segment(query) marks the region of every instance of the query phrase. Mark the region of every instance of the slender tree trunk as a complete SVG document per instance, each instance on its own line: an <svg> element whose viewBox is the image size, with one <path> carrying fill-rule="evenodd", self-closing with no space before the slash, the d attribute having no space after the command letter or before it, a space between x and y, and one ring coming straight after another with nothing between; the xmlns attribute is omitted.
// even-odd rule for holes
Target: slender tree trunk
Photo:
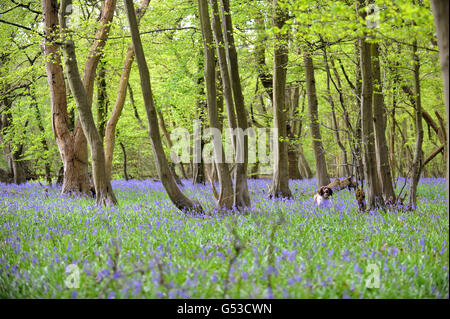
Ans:
<svg viewBox="0 0 450 319"><path fill-rule="evenodd" d="M374 43L371 44L372 68L374 79L374 90L372 98L373 110L373 118L375 133L376 133L375 140L377 152L377 168L380 179L383 197L385 201L389 200L391 197L394 201L396 197L393 187L391 171L389 163L389 151L387 146L387 142L385 134L386 126L385 111L385 107L382 89L380 66L379 59L378 44Z"/></svg>
<svg viewBox="0 0 450 319"><path fill-rule="evenodd" d="M421 101L419 69L420 69L419 58L417 54L417 43L415 40L413 47L414 75L415 115L416 137L416 143L413 162L412 165L412 170L410 182L409 202L409 206L414 210L417 206L417 188L419 181L423 165L423 152L422 148L423 140L422 111L421 106Z"/></svg>
<svg viewBox="0 0 450 319"><path fill-rule="evenodd" d="M286 78L288 59L288 35L277 32L275 35L275 43L273 69L273 99L274 127L278 134L274 142L275 146L275 165L273 177L273 183L271 195L274 197L281 197L292 198L292 194L289 188L289 172L288 157L287 124L285 110L285 96ZM281 30L287 19L287 10L281 8L277 0L273 0L273 25Z"/></svg>
<svg viewBox="0 0 450 319"><path fill-rule="evenodd" d="M128 181L129 179L129 177L127 171L127 158L125 146L122 142L119 142L119 144L122 150L123 154L123 172L125 180Z"/></svg>
<svg viewBox="0 0 450 319"><path fill-rule="evenodd" d="M207 0L198 0L199 14L201 25L204 46L205 66L205 80L207 92L207 99L209 120L211 128L219 128L216 100L215 66L214 51L213 36L210 23L208 5ZM233 204L233 189L228 164L225 162L224 157L223 146L221 141L213 141L214 145L214 161L217 166L217 170L220 187L220 192L218 200L218 208L228 210L232 208ZM221 157L218 156L222 153Z"/></svg>
<svg viewBox="0 0 450 319"><path fill-rule="evenodd" d="M111 115L106 124L105 135L105 153L107 172L109 178L111 176L111 172L114 148L115 140L115 131L117 124L125 103L127 88L129 85L129 78L132 64L134 60L134 52L133 47L130 43L123 65L120 81L119 80L118 90L114 107ZM140 20L145 13L149 4L150 0L142 0L140 8L136 10L137 20L139 26ZM135 108L135 114L141 126L143 125ZM131 86L130 88L130 99L132 95Z"/></svg>
<svg viewBox="0 0 450 319"><path fill-rule="evenodd" d="M139 33L136 17L132 0L125 0L127 16L129 21L131 35L137 63L139 71L144 102L148 120L149 135L151 139L154 156L158 175L171 200L179 210L202 212L202 208L198 202L191 201L181 192L176 183L172 174L164 152L159 131L158 122L156 111L154 104L150 80L150 76L143 49Z"/></svg>
<svg viewBox="0 0 450 319"><path fill-rule="evenodd" d="M198 93L197 98L197 105L196 107L199 115L198 118L200 125L200 136L194 136L194 152L198 152L197 155L194 155L193 168L192 170L193 174L193 184L205 184L205 169L202 157L203 147L204 149L204 143L201 131L203 130L205 119L205 110L207 106L205 99L203 70L204 72L203 51L204 50L200 50L198 63L199 71L198 69L200 75L197 80ZM198 155L198 159L194 158Z"/></svg>
<svg viewBox="0 0 450 319"><path fill-rule="evenodd" d="M12 179L12 182L16 184L21 184L26 182L25 162L22 159L23 145L20 145L14 149L11 145L7 142L5 146L4 151ZM5 108L0 116L0 135L3 129L10 127L12 124L12 115L10 112L10 110L12 103L7 97L3 97L2 101ZM2 137L0 136L0 143L4 141L1 141Z"/></svg>
<svg viewBox="0 0 450 319"><path fill-rule="evenodd" d="M444 152L446 160L447 195L447 203L450 203L449 192L450 194L449 183L450 179L449 174L450 169L448 155L448 141L450 138L449 124L450 120L449 84L449 14L448 16L449 8L449 0L431 0L431 3L434 16L434 24L435 24L441 63L441 72L443 80L444 100L446 107L447 120L446 131L447 142L444 148Z"/></svg>
<svg viewBox="0 0 450 319"><path fill-rule="evenodd" d="M42 119L39 108L36 98L34 90L30 90L30 95L33 102L32 103L35 109L37 123L39 130L40 131L42 135L41 140L42 147L45 153L48 153L49 149L47 141L45 138L45 130L42 121ZM45 161L44 165L46 178L48 184L51 185L52 183L51 175L50 166L48 159L44 157L44 161Z"/></svg>
<svg viewBox="0 0 450 319"><path fill-rule="evenodd" d="M313 61L306 47L303 52L305 73L306 89L308 100L308 104L310 123L311 134L313 141L313 147L316 164L316 173L319 187L330 184L330 180L328 175L324 149L322 143L319 120L318 117L318 106L316 90Z"/></svg>
<svg viewBox="0 0 450 319"><path fill-rule="evenodd" d="M336 140L336 142L341 150L342 154L343 163L344 169L344 174L349 177L350 171L348 166L347 155L346 149L341 140L339 132L339 127L336 116L335 107L334 101L332 97L330 87L330 83L331 75L328 62L328 58L326 49L324 49L324 62L327 75L326 85L327 89L328 100L331 107L332 113L332 117L334 129L334 133ZM340 170L338 167L338 171Z"/></svg>
<svg viewBox="0 0 450 319"><path fill-rule="evenodd" d="M287 134L289 137L288 153L289 171L289 179L304 179L299 169L298 146L299 133L296 135L296 121L292 121L288 126ZM299 104L299 87L295 85L295 87L288 90L287 89L286 98L290 100L290 115L291 119L298 119L297 112Z"/></svg>
<svg viewBox="0 0 450 319"><path fill-rule="evenodd" d="M105 63L104 58L99 62L99 68L97 76L97 118L98 130L102 140L104 139L105 133L106 119L107 119L109 100L107 95L106 74Z"/></svg>
<svg viewBox="0 0 450 319"><path fill-rule="evenodd" d="M357 178L363 186L364 174L363 152L362 137L362 125L361 121L362 99L362 78L361 65L359 62L356 67L355 73L355 100L357 108L357 119L355 127L354 152L354 161L356 165L356 172ZM360 55L361 57L360 49L358 41L356 41L355 46L355 55L358 61L360 61Z"/></svg>
<svg viewBox="0 0 450 319"><path fill-rule="evenodd" d="M256 37L254 53L256 61L256 67L258 76L266 92L271 100L273 105L273 79L272 75L268 69L265 60L265 45L267 38L265 31L264 18L262 12L259 12L255 20L257 28L256 33Z"/></svg>
<svg viewBox="0 0 450 319"><path fill-rule="evenodd" d="M68 82L73 96L76 102L80 121L85 135L89 143L92 158L93 176L96 194L96 203L104 205L115 205L117 201L113 192L111 184L106 172L103 143L94 121L91 106L92 101L90 101L80 76L76 57L74 44L72 40L67 38L66 29L66 18L67 14L64 9L71 5L72 0L61 0L60 24L63 35L63 50ZM112 4L115 6L115 2Z"/></svg>
<svg viewBox="0 0 450 319"><path fill-rule="evenodd" d="M372 209L382 206L383 204L381 188L378 178L376 164L375 143L373 123L372 105L373 85L373 77L371 63L371 59L370 44L366 40L366 36L365 35L359 38L360 52L360 61L362 84L361 120L362 141L363 151L364 175L367 187L367 206ZM363 19L365 18L365 13L362 13Z"/></svg>

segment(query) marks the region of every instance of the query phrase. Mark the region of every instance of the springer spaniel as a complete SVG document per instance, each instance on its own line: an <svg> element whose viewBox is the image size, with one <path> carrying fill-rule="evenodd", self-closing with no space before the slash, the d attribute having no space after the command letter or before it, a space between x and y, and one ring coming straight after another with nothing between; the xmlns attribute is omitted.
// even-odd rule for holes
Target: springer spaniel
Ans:
<svg viewBox="0 0 450 319"><path fill-rule="evenodd" d="M333 193L332 189L330 187L326 186L323 186L319 188L318 193L317 192L314 196L314 202L318 207L322 207L327 205L329 200Z"/></svg>

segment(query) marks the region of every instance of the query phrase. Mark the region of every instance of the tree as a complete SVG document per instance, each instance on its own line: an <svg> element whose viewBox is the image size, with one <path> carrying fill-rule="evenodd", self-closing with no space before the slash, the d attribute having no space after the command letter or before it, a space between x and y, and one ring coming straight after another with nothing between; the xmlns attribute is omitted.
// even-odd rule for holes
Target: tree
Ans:
<svg viewBox="0 0 450 319"><path fill-rule="evenodd" d="M91 105L92 99L89 102L89 97L84 85L79 74L74 42L71 38L66 24L66 20L68 15L66 9L72 4L72 0L62 0L59 17L62 35L63 44L62 45L66 69L66 73L70 88L76 102L80 121L85 135L89 143L92 158L93 178L96 195L96 203L106 205L113 205L117 204L117 200L114 195L109 177L107 176L103 144L101 137L96 127L93 117ZM115 0L104 4L115 7ZM91 63L95 63L91 60L87 60ZM88 88L92 84L88 84Z"/></svg>
<svg viewBox="0 0 450 319"><path fill-rule="evenodd" d="M131 69L134 59L134 53L133 46L130 44L127 50L126 56L123 64L122 71L117 91L115 104L111 115L106 124L105 133L105 153L107 173L110 179L111 177L113 154L115 143L115 130L120 116L124 107ZM140 20L145 13L149 4L150 0L142 0L140 8L136 10L137 20L138 26L140 21Z"/></svg>
<svg viewBox="0 0 450 319"><path fill-rule="evenodd" d="M282 197L291 198L292 194L289 186L288 142L285 99L286 77L288 58L288 38L286 32L281 32L288 18L288 13L286 9L281 7L278 0L273 0L273 24L279 31L275 33L275 41L273 67L273 101L274 127L278 134L274 141L275 151L273 181L271 192L272 197Z"/></svg>
<svg viewBox="0 0 450 319"><path fill-rule="evenodd" d="M395 201L395 194L392 181L391 169L389 163L389 151L387 146L387 142L385 134L386 124L385 107L382 87L380 67L379 56L379 47L377 43L371 44L372 68L374 79L374 90L372 98L373 114L373 118L375 133L377 168L379 179L381 183L382 192L385 202L391 198Z"/></svg>
<svg viewBox="0 0 450 319"><path fill-rule="evenodd" d="M164 152L159 131L157 116L152 93L149 72L142 45L139 33L136 16L132 0L124 0L125 2L127 15L129 23L131 36L141 81L141 86L148 122L148 128L153 150L158 175L164 187L168 194L170 199L178 209L185 211L202 212L203 210L199 203L188 199L181 191L178 187L173 176Z"/></svg>
<svg viewBox="0 0 450 319"><path fill-rule="evenodd" d="M446 133L447 139L447 143L450 136L449 126L450 118L449 86L449 18L448 14L449 6L449 2L445 0L431 0L432 9L434 14L434 21L436 29L441 65L441 71L443 80L444 96L445 106L446 104L447 123ZM450 202L449 193L450 193L449 184L450 179L449 174L448 146L444 151L447 157L447 165L446 169L447 183L447 202Z"/></svg>
<svg viewBox="0 0 450 319"><path fill-rule="evenodd" d="M417 205L417 188L419 181L423 165L423 152L422 148L424 131L423 133L422 116L421 96L419 71L420 69L419 58L417 54L417 45L415 41L414 43L412 52L414 67L413 65L414 81L414 91L415 101L414 105L415 111L416 142L414 156L412 164L412 170L410 182L409 199L409 207L415 209Z"/></svg>
<svg viewBox="0 0 450 319"><path fill-rule="evenodd" d="M359 38L360 61L362 85L361 118L361 126L363 153L364 175L367 187L367 206L371 209L384 205L382 198L381 189L376 168L376 161L375 144L372 107L373 83L373 76L371 62L372 57L370 49L371 44L366 41L367 34L365 34ZM360 9L361 16L365 21L366 13L365 8ZM364 4L364 0L360 0L360 5Z"/></svg>
<svg viewBox="0 0 450 319"><path fill-rule="evenodd" d="M313 140L313 148L315 157L317 181L319 186L329 185L330 181L327 170L325 155L325 151L322 143L322 139L320 131L320 125L318 115L318 106L316 90L316 83L314 73L314 68L313 61L307 48L305 47L303 51L304 65L305 73L306 89L308 100L308 104L310 124L311 136Z"/></svg>
<svg viewBox="0 0 450 319"><path fill-rule="evenodd" d="M207 0L198 0L199 15L200 19L203 39L205 63L205 71L204 73L207 96L208 115L211 128L219 128L216 100L216 87L215 64L213 37L209 18L208 5ZM220 187L220 191L217 206L221 209L231 209L233 205L233 198L232 183L229 171L228 165L224 160L224 155L222 142L214 140L214 162L217 167L218 176Z"/></svg>
<svg viewBox="0 0 450 319"><path fill-rule="evenodd" d="M70 129L70 124L67 107L66 85L64 79L63 70L61 64L61 57L58 50L60 46L56 41L59 36L57 12L58 10L58 4L56 0L42 0L42 6L45 30L44 52L46 57L46 67L48 82L50 90L52 111L52 126L58 147L64 166L64 176L62 189L62 193L68 193L75 192L88 193L90 189L88 170L88 161L87 142L83 132L81 121L78 119L73 130ZM102 12L100 21L101 25L95 36L95 40L92 44L84 70L83 83L89 105L92 103L94 79L97 65L108 34L115 7L116 0L106 0Z"/></svg>

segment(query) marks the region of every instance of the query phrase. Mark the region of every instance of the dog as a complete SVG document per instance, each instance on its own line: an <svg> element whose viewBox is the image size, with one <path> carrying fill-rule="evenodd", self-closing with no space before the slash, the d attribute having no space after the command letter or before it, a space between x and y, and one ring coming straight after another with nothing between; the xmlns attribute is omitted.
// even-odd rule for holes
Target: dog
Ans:
<svg viewBox="0 0 450 319"><path fill-rule="evenodd" d="M355 194L359 209L360 213L361 212L365 211L366 207L365 198L365 194L363 190L361 189L355 189Z"/></svg>
<svg viewBox="0 0 450 319"><path fill-rule="evenodd" d="M333 194L333 190L327 186L323 186L319 188L317 193L314 196L314 203L319 207L321 207L327 204Z"/></svg>

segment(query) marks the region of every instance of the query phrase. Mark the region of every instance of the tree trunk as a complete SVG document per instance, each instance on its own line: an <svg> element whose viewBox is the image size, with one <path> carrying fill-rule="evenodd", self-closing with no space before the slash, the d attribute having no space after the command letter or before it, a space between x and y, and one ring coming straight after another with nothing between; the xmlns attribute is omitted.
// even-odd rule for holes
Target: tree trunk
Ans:
<svg viewBox="0 0 450 319"><path fill-rule="evenodd" d="M204 50L200 50L199 58L198 62L199 70L198 70L200 75L197 80L198 94L197 99L198 123L198 135L195 134L196 128L194 125L194 151L192 173L193 171L193 184L205 184L205 169L202 157L202 154L204 146L204 142L202 138L202 131L204 126L205 116L205 110L207 106L205 100L203 70L204 72L203 51Z"/></svg>
<svg viewBox="0 0 450 319"><path fill-rule="evenodd" d="M109 178L111 177L111 173L115 139L115 130L120 116L123 109L126 97L127 89L129 85L129 78L132 64L134 60L134 53L133 46L130 44L127 50L126 57L124 61L121 76L118 87L118 90L114 107L111 115L107 122L105 132L105 153L107 172ZM140 8L136 10L137 20L139 25L140 20L145 13L150 1L151 0L142 0ZM136 109L135 113L140 124L141 122ZM132 95L130 86L130 88L130 98Z"/></svg>
<svg viewBox="0 0 450 319"><path fill-rule="evenodd" d="M198 202L191 201L182 193L178 187L170 170L163 148L159 131L158 122L151 89L150 76L143 49L139 33L136 17L132 0L125 0L127 15L129 22L132 40L140 76L142 92L148 120L149 135L151 139L154 156L158 175L171 200L179 210L202 212L202 208Z"/></svg>
<svg viewBox="0 0 450 319"><path fill-rule="evenodd" d="M423 140L422 112L421 107L420 83L419 70L420 66L419 62L419 58L417 54L417 43L415 40L413 47L414 75L415 114L416 138L416 143L413 162L412 165L412 170L410 182L409 201L409 208L415 209L417 205L417 188L419 181L423 164L423 152L422 148Z"/></svg>
<svg viewBox="0 0 450 319"><path fill-rule="evenodd" d="M306 47L303 52L304 60L305 75L307 98L308 96L308 104L310 123L311 134L313 141L313 147L316 165L316 173L318 181L318 187L330 184L330 180L328 175L324 149L322 143L319 120L318 117L318 105L316 91L313 61Z"/></svg>
<svg viewBox="0 0 450 319"><path fill-rule="evenodd" d="M19 145L15 150L9 143L6 143L4 150L5 155L8 165L10 172L12 182L16 184L21 184L26 182L26 178L25 165L23 160L22 162L22 157L23 145ZM12 102L7 99L8 98L3 98L3 104L5 105L5 109L3 110L3 114L0 114L0 133L6 128L12 125L12 116L10 112L10 109ZM0 145L3 141L0 135Z"/></svg>
<svg viewBox="0 0 450 319"><path fill-rule="evenodd" d="M104 57L99 64L99 68L97 76L97 120L98 130L101 138L103 141L105 134L105 128L108 111L109 100L107 94L106 73Z"/></svg>
<svg viewBox="0 0 450 319"><path fill-rule="evenodd" d="M251 203L248 190L247 177L248 153L248 136L244 134L248 127L248 121L244 101L239 73L238 59L234 40L232 22L229 4L229 0L221 0L222 8L222 18L223 28L225 36L226 50L230 72L231 85L233 94L237 120L237 126L238 130L236 148L236 166L233 184L234 189L233 206L246 208L251 206ZM213 0L217 7L217 0Z"/></svg>
<svg viewBox="0 0 450 319"><path fill-rule="evenodd" d="M375 144L373 124L372 106L373 84L373 79L371 63L371 59L370 44L365 40L366 36L365 35L359 38L360 52L360 61L362 84L361 118L362 143L363 149L364 176L367 188L367 205L369 209L374 209L383 205L382 195L377 173L376 164ZM365 14L363 11L362 15L365 19Z"/></svg>
<svg viewBox="0 0 450 319"><path fill-rule="evenodd" d="M200 19L204 46L205 68L204 74L207 92L208 115L211 128L219 128L216 100L215 62L214 51L213 36L210 23L208 5L207 0L198 0L199 15ZM225 162L222 142L220 138L220 141L213 141L214 147L214 161L217 166L217 170L220 187L220 193L217 205L219 209L224 209L228 210L232 208L233 204L233 189L228 164Z"/></svg>
<svg viewBox="0 0 450 319"><path fill-rule="evenodd" d="M45 130L42 121L42 119L39 108L36 98L34 90L30 90L30 94L32 101L32 103L35 109L37 123L39 130L40 131L42 135L41 140L42 147L45 153L48 153L49 149L47 141L45 138ZM52 183L49 160L44 155L44 159L45 163L44 163L46 179L48 184L51 185Z"/></svg>
<svg viewBox="0 0 450 319"><path fill-rule="evenodd" d="M266 65L265 58L265 45L267 38L265 31L264 18L262 12L258 12L258 14L255 20L257 28L256 33L256 37L254 53L256 61L256 68L258 76L265 90L273 104L273 79L272 75L268 69Z"/></svg>
<svg viewBox="0 0 450 319"><path fill-rule="evenodd" d="M446 107L447 121L446 130L447 142L444 148L444 152L446 160L447 195L447 203L450 203L449 192L450 194L449 183L450 179L449 175L450 167L449 169L448 148L448 141L450 138L449 124L450 120L449 84L449 14L448 16L449 8L449 0L431 0L431 3L434 16L434 23L436 28L437 40L439 49L441 65L441 72L443 80L444 100Z"/></svg>
<svg viewBox="0 0 450 319"><path fill-rule="evenodd" d="M77 63L74 44L72 40L66 38L66 16L67 14L64 9L71 5L72 0L61 0L60 23L63 36L63 50L66 69L67 77L71 91L76 103L80 121L85 135L89 143L91 152L93 173L92 174L95 188L97 204L108 205L116 205L117 201L113 192L111 184L106 172L103 143L94 121L91 106L92 101L90 101L80 76ZM115 6L115 1L110 4Z"/></svg>
<svg viewBox="0 0 450 319"><path fill-rule="evenodd" d="M391 197L394 201L396 197L392 182L392 177L389 162L389 151L387 146L387 142L385 134L386 126L385 107L382 89L380 66L379 59L378 44L374 43L371 46L372 64L372 68L374 79L374 90L372 99L373 109L373 118L375 133L375 138L377 153L377 168L380 179L383 197L385 201L389 200Z"/></svg>
<svg viewBox="0 0 450 319"><path fill-rule="evenodd" d="M326 84L327 90L328 100L331 107L332 113L332 117L334 129L334 133L336 140L337 144L341 150L344 169L344 175L350 176L350 170L348 165L347 154L345 147L342 142L340 136L339 131L339 127L336 116L335 107L334 101L331 94L330 85L331 74L330 69L328 63L328 58L326 49L324 49L324 62L326 70L327 76ZM337 171L340 172L340 165Z"/></svg>
<svg viewBox="0 0 450 319"><path fill-rule="evenodd" d="M285 110L285 96L286 78L288 59L288 35L277 32L275 35L275 43L273 69L273 99L274 127L278 134L274 140L275 148L275 164L273 178L273 183L271 195L274 197L281 197L292 198L292 194L289 188L288 142L287 129L287 124ZM282 9L277 0L273 0L273 9L274 13L273 20L273 25L280 29L284 26L288 13L286 9Z"/></svg>
<svg viewBox="0 0 450 319"><path fill-rule="evenodd" d="M47 57L46 64L47 77L50 89L52 110L52 127L64 167L64 176L63 180L62 193L69 193L74 192L89 193L90 189L88 170L88 161L87 142L83 132L82 125L78 119L72 132L71 128L72 126L67 110L67 94L61 62L61 57L58 51L59 47L53 40L57 39L59 35L58 26L58 2L55 0L42 0L42 4L45 29L45 35L44 52ZM101 26L97 33L86 63L83 80L83 84L87 93L88 100L91 106L93 91L93 85L96 69L101 52L106 40L115 7L115 0L107 0L103 8L101 18Z"/></svg>

